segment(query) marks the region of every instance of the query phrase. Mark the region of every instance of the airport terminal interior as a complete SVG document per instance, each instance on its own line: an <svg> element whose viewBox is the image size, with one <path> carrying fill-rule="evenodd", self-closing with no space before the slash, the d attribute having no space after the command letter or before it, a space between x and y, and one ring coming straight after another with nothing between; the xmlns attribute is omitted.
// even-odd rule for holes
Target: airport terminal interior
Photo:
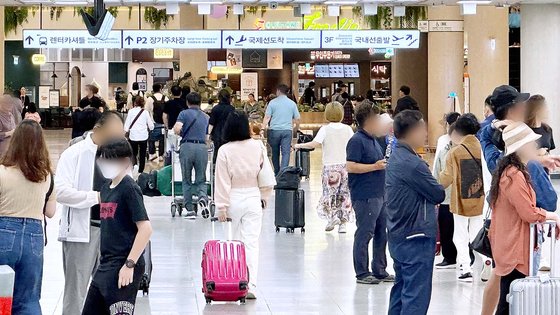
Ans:
<svg viewBox="0 0 560 315"><path fill-rule="evenodd" d="M553 140L560 137L560 0L0 0L0 59L4 62L0 75L0 225L0 315L142 315L235 314L544 315L560 315L560 246L554 241L560 226L557 192L560 188L560 156Z"/></svg>

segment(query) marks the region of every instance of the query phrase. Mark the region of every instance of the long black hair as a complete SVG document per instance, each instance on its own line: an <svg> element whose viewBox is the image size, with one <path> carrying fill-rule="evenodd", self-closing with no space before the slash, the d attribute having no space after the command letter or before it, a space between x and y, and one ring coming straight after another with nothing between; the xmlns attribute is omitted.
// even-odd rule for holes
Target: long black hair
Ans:
<svg viewBox="0 0 560 315"><path fill-rule="evenodd" d="M531 182L530 177L526 164L522 163L517 153L512 153L512 154L505 156L500 160L494 173L492 177L492 181L490 191L490 206L494 207L499 194L500 188L500 182L502 177L504 173L509 167L513 167L518 169L524 175L525 179L530 186ZM513 179L509 178L510 182Z"/></svg>

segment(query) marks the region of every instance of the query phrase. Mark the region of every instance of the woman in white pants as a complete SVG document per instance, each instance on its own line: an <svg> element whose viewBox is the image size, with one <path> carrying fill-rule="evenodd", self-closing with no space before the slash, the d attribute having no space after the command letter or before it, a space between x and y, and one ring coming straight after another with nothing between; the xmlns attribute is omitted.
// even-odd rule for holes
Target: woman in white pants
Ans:
<svg viewBox="0 0 560 315"><path fill-rule="evenodd" d="M453 242L457 249L457 263L461 272L457 280L464 282L473 282L472 268L470 264L471 260L469 254L469 243L473 241L483 225L482 211L484 206L484 193L481 157L481 145L475 135L481 127L473 114L465 114L458 118L456 122L451 126L451 139L455 145L447 154L445 169L440 173L439 181L446 188L451 186L451 196L450 209L453 214L454 224ZM491 268L491 260L475 252L475 258L479 258L484 263L480 278L484 281L488 279Z"/></svg>
<svg viewBox="0 0 560 315"><path fill-rule="evenodd" d="M259 172L274 173L269 161L265 160L266 152L263 143L251 138L249 123L247 116L241 112L232 112L225 123L223 137L225 144L220 147L216 161L215 186L215 200L217 208L217 215L220 221L224 222L228 217L232 219L233 238L242 241L245 245L247 263L249 270L250 287L247 299L255 299L255 291L258 275L259 240L261 231L263 210L271 193L273 186L259 187Z"/></svg>

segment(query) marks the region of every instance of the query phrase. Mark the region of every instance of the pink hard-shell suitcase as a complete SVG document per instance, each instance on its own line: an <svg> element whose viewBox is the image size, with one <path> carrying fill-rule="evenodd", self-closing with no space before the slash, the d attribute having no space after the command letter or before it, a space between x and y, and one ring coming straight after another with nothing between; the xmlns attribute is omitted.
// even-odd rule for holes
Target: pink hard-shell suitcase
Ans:
<svg viewBox="0 0 560 315"><path fill-rule="evenodd" d="M246 259L244 242L232 240L223 241L221 240L210 240L205 243L204 249L202 255L202 291L206 299L206 303L210 304L213 301L239 301L244 304L249 288L249 278ZM230 232L231 236L231 223L228 223ZM216 218L212 218L212 222L218 221ZM214 230L214 222L212 229Z"/></svg>

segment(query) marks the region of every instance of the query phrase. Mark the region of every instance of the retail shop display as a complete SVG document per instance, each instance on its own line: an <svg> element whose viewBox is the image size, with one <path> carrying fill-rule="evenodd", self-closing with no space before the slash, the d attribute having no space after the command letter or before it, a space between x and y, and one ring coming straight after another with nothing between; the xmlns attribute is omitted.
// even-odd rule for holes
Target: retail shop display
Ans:
<svg viewBox="0 0 560 315"><path fill-rule="evenodd" d="M305 191L302 189L291 190L285 189L275 189L275 220L276 232L280 232L280 228L286 228L286 233L294 233L296 228L301 228L301 233L305 233Z"/></svg>
<svg viewBox="0 0 560 315"><path fill-rule="evenodd" d="M547 276L538 276L533 273L534 260L535 232L536 224L531 224L530 230L529 259L529 277L521 279L515 280L511 283L508 301L510 304L510 315L543 315L560 314L560 278ZM545 223L551 226L551 267L555 269L556 243L556 224L553 220ZM551 269L551 273L555 272Z"/></svg>
<svg viewBox="0 0 560 315"><path fill-rule="evenodd" d="M215 223L218 218L212 218L212 240L206 241L202 254L202 288L207 304L209 304L213 301L239 301L244 304L248 293L249 285L249 275L246 260L245 246L243 242L232 240L232 226L231 219L228 218L228 240L216 240L215 231Z"/></svg>

